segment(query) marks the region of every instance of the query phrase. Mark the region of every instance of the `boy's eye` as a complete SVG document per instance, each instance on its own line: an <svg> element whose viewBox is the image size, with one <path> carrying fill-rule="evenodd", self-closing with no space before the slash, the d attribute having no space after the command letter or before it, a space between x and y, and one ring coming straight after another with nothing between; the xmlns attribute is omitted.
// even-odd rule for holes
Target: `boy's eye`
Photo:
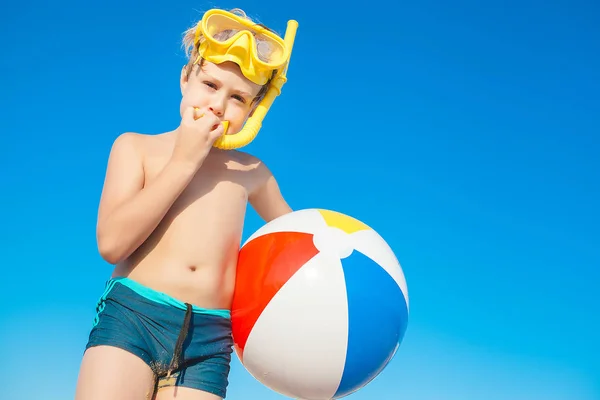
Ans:
<svg viewBox="0 0 600 400"><path fill-rule="evenodd" d="M204 81L203 83L207 86L212 88L213 89L218 89L217 85L212 82L208 81ZM240 95L233 95L232 97L238 101L243 102L241 103L246 103L246 100Z"/></svg>

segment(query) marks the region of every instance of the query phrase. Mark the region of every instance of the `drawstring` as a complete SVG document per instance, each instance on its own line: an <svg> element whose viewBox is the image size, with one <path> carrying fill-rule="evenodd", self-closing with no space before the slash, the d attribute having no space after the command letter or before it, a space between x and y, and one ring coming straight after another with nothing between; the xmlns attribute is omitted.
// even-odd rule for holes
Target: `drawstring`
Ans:
<svg viewBox="0 0 600 400"><path fill-rule="evenodd" d="M166 377L169 378L172 372L178 368L180 361L182 353L183 345L189 330L189 325L191 317L192 311L192 307L189 303L185 303L187 308L184 319L183 325L175 345L173 357L170 363Z"/></svg>

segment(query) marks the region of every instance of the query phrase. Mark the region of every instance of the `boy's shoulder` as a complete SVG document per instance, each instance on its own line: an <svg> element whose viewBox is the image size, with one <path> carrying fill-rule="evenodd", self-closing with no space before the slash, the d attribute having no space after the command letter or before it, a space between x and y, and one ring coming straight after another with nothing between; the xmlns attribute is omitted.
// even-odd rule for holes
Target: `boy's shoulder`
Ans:
<svg viewBox="0 0 600 400"><path fill-rule="evenodd" d="M139 145L146 144L159 143L164 142L168 140L169 133L151 134L128 131L120 134L114 139L114 144L125 144L130 145L135 144Z"/></svg>
<svg viewBox="0 0 600 400"><path fill-rule="evenodd" d="M117 151L124 152L122 151L134 152L141 155L153 149L162 147L170 141L167 133L155 134L148 134L128 131L130 132L124 132L118 135L114 140L112 146L112 152Z"/></svg>
<svg viewBox="0 0 600 400"><path fill-rule="evenodd" d="M245 164L258 164L263 162L256 156L247 152L234 149L236 150L228 150L226 151L232 159Z"/></svg>
<svg viewBox="0 0 600 400"><path fill-rule="evenodd" d="M269 171L264 161L257 156L247 152L238 150L227 150L228 158L238 163L247 167L247 169L254 170L265 173L263 172Z"/></svg>
<svg viewBox="0 0 600 400"><path fill-rule="evenodd" d="M252 181L259 182L267 180L272 176L272 173L263 160L259 158L259 157L247 152L238 150L226 150L227 158L232 161L237 165L236 169L240 169L251 173Z"/></svg>

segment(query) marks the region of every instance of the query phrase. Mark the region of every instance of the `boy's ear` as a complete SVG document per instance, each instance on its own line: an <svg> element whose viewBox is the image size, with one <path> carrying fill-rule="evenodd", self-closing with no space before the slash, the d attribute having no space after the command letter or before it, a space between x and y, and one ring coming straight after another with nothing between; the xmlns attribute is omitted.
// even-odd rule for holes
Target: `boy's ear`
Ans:
<svg viewBox="0 0 600 400"><path fill-rule="evenodd" d="M183 93L184 89L188 82L188 72L190 67L188 65L184 65L181 71L180 80L180 89L183 95Z"/></svg>

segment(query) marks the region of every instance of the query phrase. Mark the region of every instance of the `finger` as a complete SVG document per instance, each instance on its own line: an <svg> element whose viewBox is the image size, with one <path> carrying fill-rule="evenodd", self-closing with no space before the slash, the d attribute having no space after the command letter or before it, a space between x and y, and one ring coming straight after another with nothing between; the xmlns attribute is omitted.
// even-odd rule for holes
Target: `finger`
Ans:
<svg viewBox="0 0 600 400"><path fill-rule="evenodd" d="M202 126L211 127L218 123L219 119L214 114L210 112L206 112L206 109L194 108L194 120L196 125Z"/></svg>
<svg viewBox="0 0 600 400"><path fill-rule="evenodd" d="M210 113L207 113L201 121L197 121L196 120L196 124L201 122L202 126L202 129L206 129L209 133L213 131L218 128L221 123L220 119Z"/></svg>
<svg viewBox="0 0 600 400"><path fill-rule="evenodd" d="M211 131L209 135L210 135L210 139L213 141L223 135L224 131L224 126L222 122L221 122L217 124L216 128Z"/></svg>
<svg viewBox="0 0 600 400"><path fill-rule="evenodd" d="M192 107L186 107L184 110L182 117L182 120L187 122L191 122L194 121L194 108Z"/></svg>
<svg viewBox="0 0 600 400"><path fill-rule="evenodd" d="M206 112L203 114L205 117L205 122L207 125L212 127L220 122L220 120L218 116L211 112Z"/></svg>

